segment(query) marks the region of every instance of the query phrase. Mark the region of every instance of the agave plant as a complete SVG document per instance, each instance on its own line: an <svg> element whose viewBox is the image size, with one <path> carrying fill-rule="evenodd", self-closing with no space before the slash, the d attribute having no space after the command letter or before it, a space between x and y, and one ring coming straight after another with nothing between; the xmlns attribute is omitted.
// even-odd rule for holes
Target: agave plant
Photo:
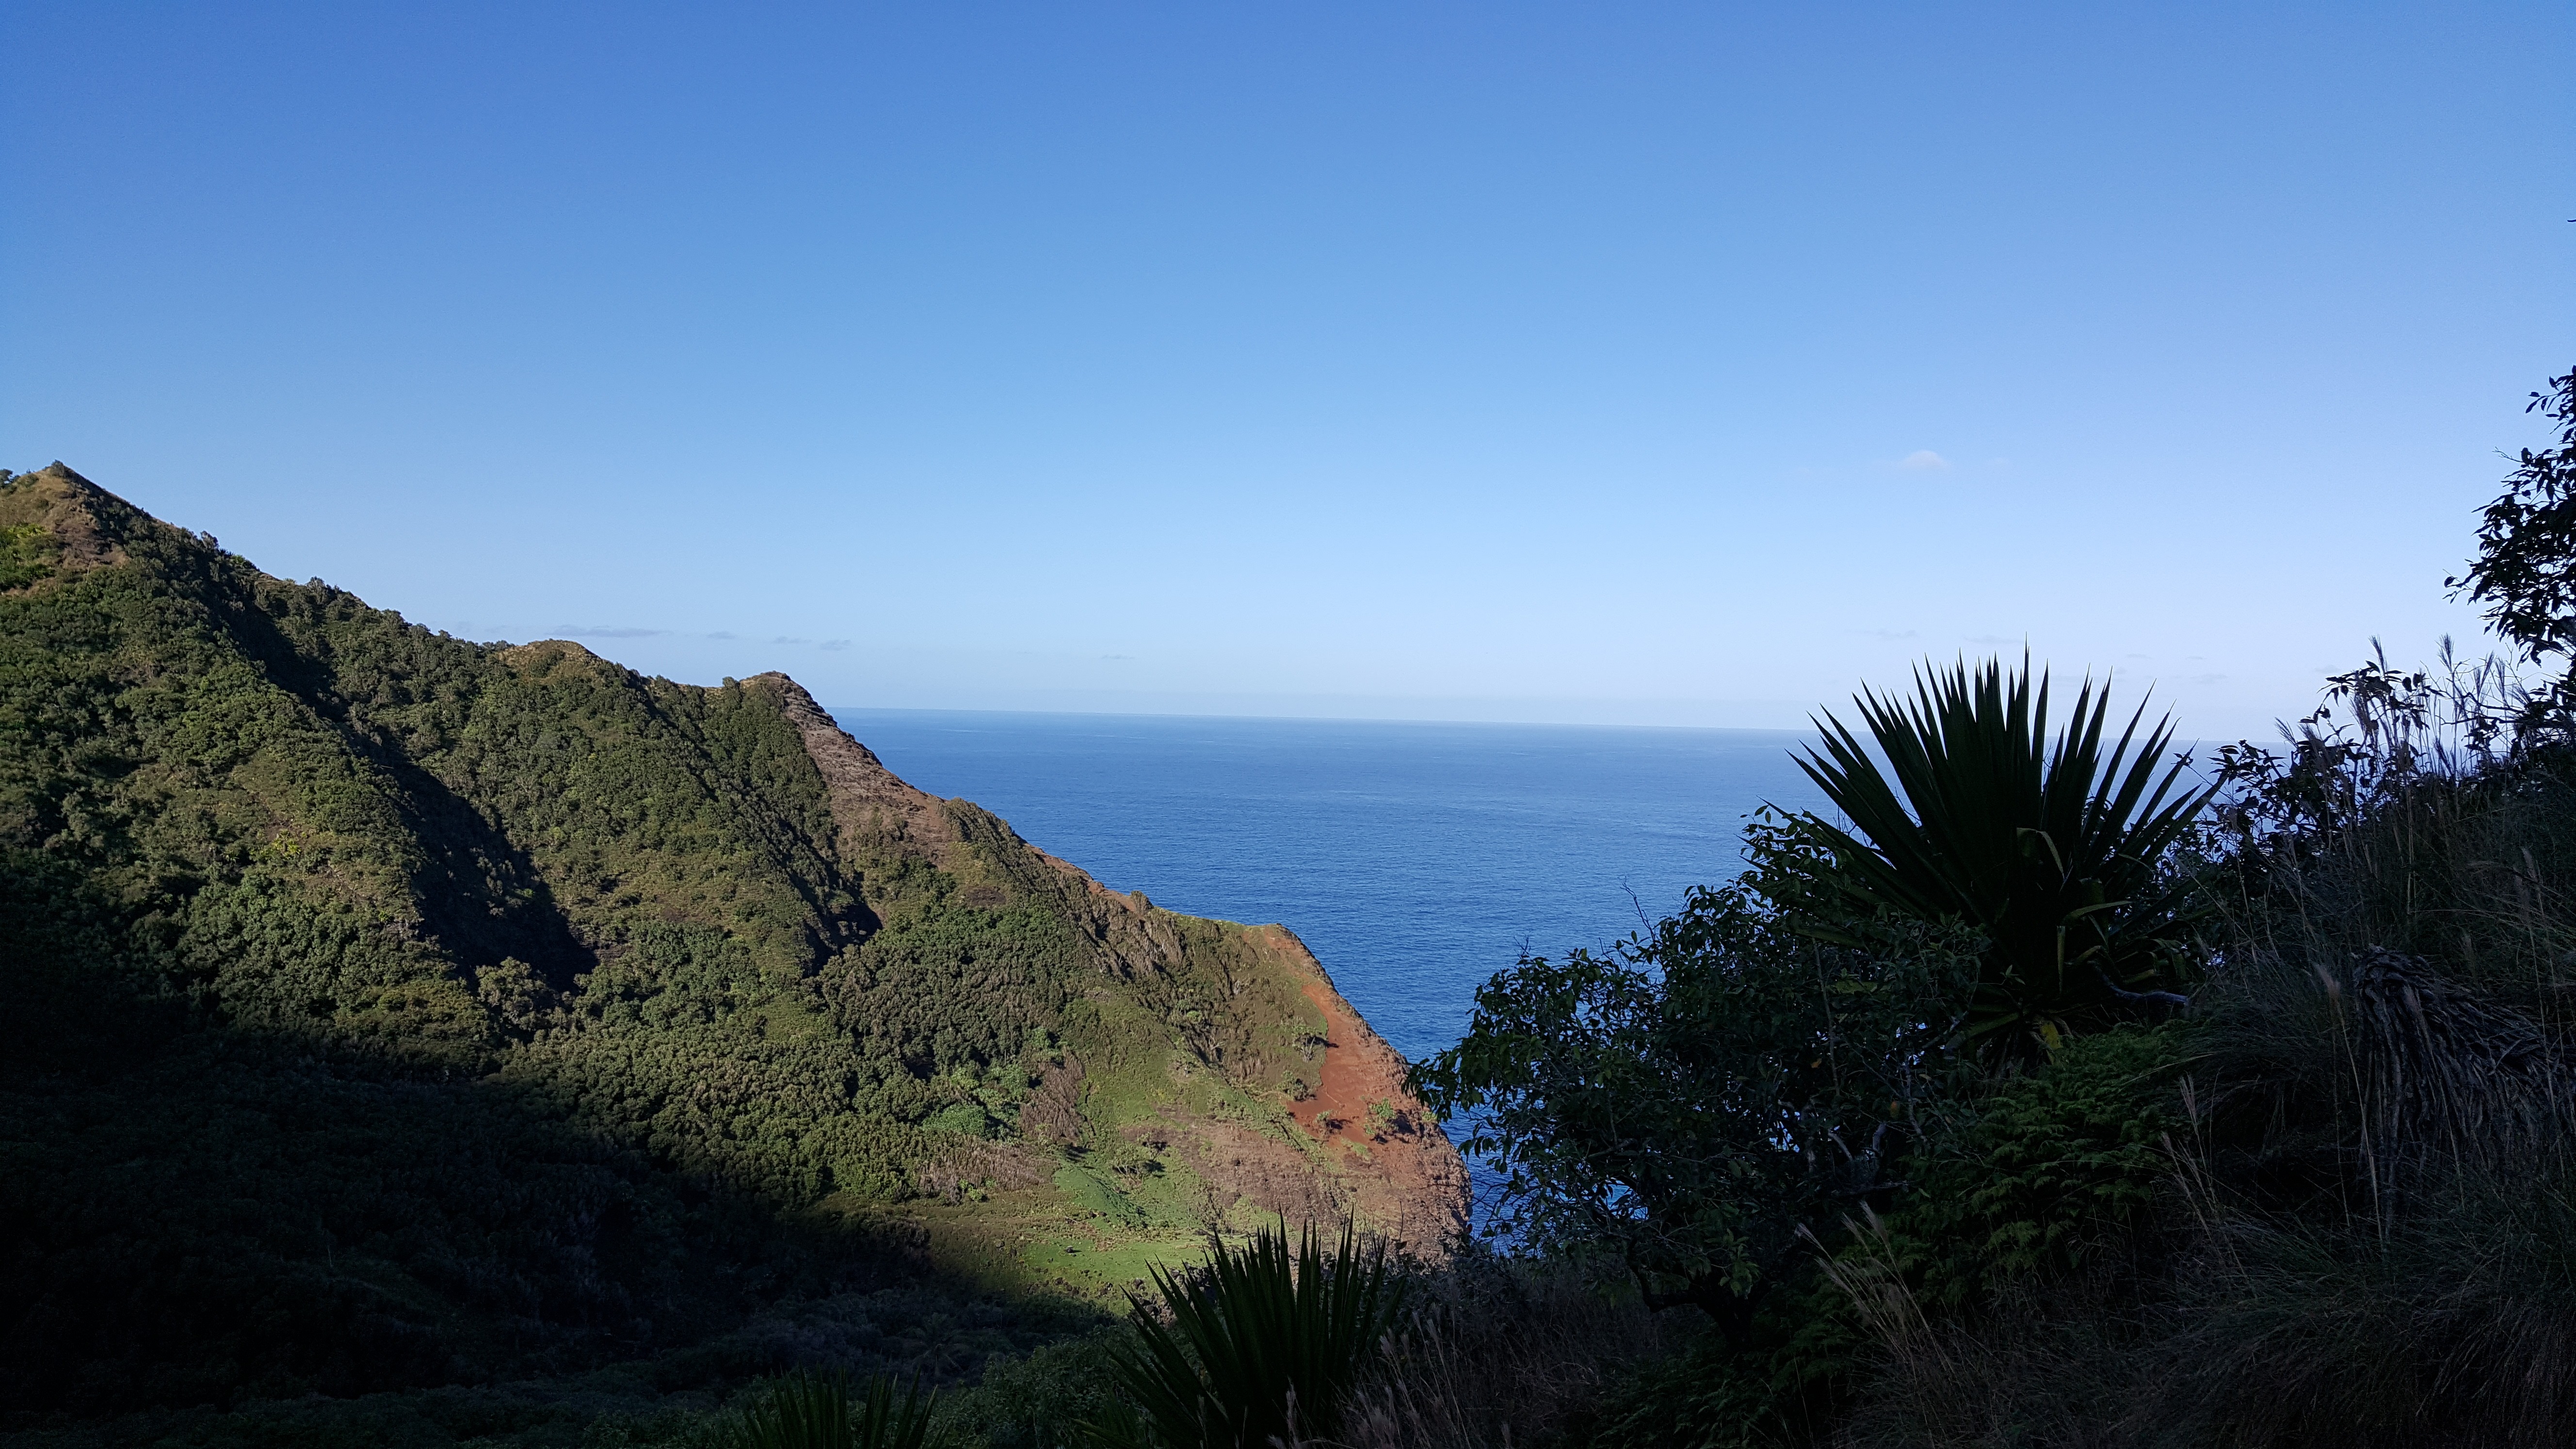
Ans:
<svg viewBox="0 0 2576 1449"><path fill-rule="evenodd" d="M1401 1312L1406 1286L1392 1275L1383 1242L1363 1246L1347 1222L1329 1259L1311 1224L1292 1253L1284 1223L1240 1247L1218 1243L1204 1266L1175 1273L1154 1269L1156 1300L1132 1300L1132 1336L1113 1357L1114 1373L1126 1405L1090 1427L1093 1441L1107 1449L1260 1449L1338 1436L1351 1394Z"/></svg>
<svg viewBox="0 0 2576 1449"><path fill-rule="evenodd" d="M2201 908L2171 859L2215 790L2185 787L2181 760L2158 770L2173 732L2169 715L2142 735L2143 704L2105 754L2108 697L2085 681L2063 732L2049 737L2049 680L2025 659L2009 677L1999 661L1917 673L1914 698L1906 702L1864 690L1855 703L1886 768L1829 712L1819 723L1823 748L1807 752L1799 764L1852 825L1847 831L1810 814L1792 817L1789 834L1808 848L1789 895L1833 937L1874 916L1963 921L1988 942L1964 1030L1980 1055L2013 1058L2042 1050L2064 1032L2103 1025L2157 1003L2178 1004L2189 961L2184 949Z"/></svg>
<svg viewBox="0 0 2576 1449"><path fill-rule="evenodd" d="M898 1399L892 1381L882 1374L869 1377L863 1396L854 1396L848 1374L801 1371L770 1381L764 1394L727 1427L721 1442L729 1449L944 1449L951 1437L932 1425L936 1391L923 1395L917 1382L907 1386Z"/></svg>

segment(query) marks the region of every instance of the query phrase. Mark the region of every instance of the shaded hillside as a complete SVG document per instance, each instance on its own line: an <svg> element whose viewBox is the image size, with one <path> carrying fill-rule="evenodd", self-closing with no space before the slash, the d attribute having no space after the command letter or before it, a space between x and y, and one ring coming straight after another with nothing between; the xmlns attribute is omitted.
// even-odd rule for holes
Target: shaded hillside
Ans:
<svg viewBox="0 0 2576 1449"><path fill-rule="evenodd" d="M951 1265L990 1286L1095 1287L1215 1226L1342 1213L1425 1242L1455 1225L1464 1170L1400 1085L1400 1066L1287 931L1186 918L1106 889L977 808L905 787L780 674L700 688L639 676L566 642L500 647L447 638L317 581L290 584L55 467L0 484L0 1027L15 1046L0 1070L6 1403L17 1408L215 1401L546 1371L711 1341L786 1298L881 1290Z"/></svg>

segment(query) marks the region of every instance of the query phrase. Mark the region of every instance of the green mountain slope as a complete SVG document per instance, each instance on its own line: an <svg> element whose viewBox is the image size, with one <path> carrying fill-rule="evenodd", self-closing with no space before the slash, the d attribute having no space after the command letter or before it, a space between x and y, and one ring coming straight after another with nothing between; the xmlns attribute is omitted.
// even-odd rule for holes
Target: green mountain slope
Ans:
<svg viewBox="0 0 2576 1449"><path fill-rule="evenodd" d="M1464 1170L1399 1084L1399 1066L1287 931L1184 918L1106 889L974 806L910 790L778 674L703 689L640 676L561 641L509 647L449 639L326 585L279 580L55 467L0 481L0 1032L1 1408L91 1410L532 1375L680 1351L741 1342L764 1312L937 1282L1096 1291L1200 1236L1268 1214L1339 1215L1424 1241L1456 1225Z"/></svg>

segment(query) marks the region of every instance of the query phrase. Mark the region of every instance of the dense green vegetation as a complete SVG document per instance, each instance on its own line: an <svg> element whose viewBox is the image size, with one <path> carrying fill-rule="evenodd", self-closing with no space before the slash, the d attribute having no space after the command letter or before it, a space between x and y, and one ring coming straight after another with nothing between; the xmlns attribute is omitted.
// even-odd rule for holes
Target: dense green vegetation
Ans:
<svg viewBox="0 0 2576 1449"><path fill-rule="evenodd" d="M1748 835L1749 872L1610 954L1527 959L1486 986L1466 1041L1420 1069L1427 1099L1463 1112L1510 1174L1511 1218L1533 1243L1633 1279L1643 1299L1704 1308L1703 1337L1603 1396L1589 1438L1610 1445L2543 1445L2576 1439L2576 1047L2567 1010L2576 964L2576 723L2565 669L2576 568L2576 373L2534 401L2561 430L2557 449L2523 452L2461 581L2520 657L2407 673L2378 659L2333 681L2327 702L2276 749L2223 748L2204 794L2157 762L2167 731L2131 729L2107 752L2098 698L2051 738L2042 683L1993 665L1927 674L1910 702L1862 696L1870 747L1835 725L1811 769L1849 823L1771 816Z"/></svg>
<svg viewBox="0 0 2576 1449"><path fill-rule="evenodd" d="M1803 1234L1886 1189L1898 1142L1938 1105L1946 1086L1940 1052L1954 1034L1975 980L1975 940L1924 931L1883 938L1882 949L1819 945L1798 936L1747 887L1695 892L1686 910L1607 956L1579 950L1556 962L1532 957L1482 988L1468 1038L1423 1067L1425 1101L1475 1122L1470 1150L1485 1152L1507 1175L1501 1225L1527 1245L1559 1253L1608 1255L1636 1280L1650 1306L1698 1306L1731 1337L1741 1338L1785 1274L1810 1255Z"/></svg>
<svg viewBox="0 0 2576 1449"><path fill-rule="evenodd" d="M1148 910L1044 858L984 811L912 795L887 775L873 814L835 795L805 735L820 713L780 676L695 688L637 676L564 643L495 647L444 637L319 582L286 583L57 469L0 481L0 1105L0 1429L261 1437L268 1406L319 1393L298 1422L410 1426L407 1435L574 1434L604 1414L694 1413L753 1375L802 1363L957 1374L1101 1318L1100 1288L1262 1209L1168 1146L1210 1119L1328 1177L1335 1166L1287 1126L1286 1102L1313 1086L1318 1029L1293 964L1253 931ZM463 1415L435 1386L482 1386ZM1056 1284L1086 1304L1028 1296Z"/></svg>

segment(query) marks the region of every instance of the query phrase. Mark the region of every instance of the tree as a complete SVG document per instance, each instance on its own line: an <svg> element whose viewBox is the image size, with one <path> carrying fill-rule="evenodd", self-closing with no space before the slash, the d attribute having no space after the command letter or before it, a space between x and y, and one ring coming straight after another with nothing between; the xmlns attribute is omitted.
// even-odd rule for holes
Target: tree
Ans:
<svg viewBox="0 0 2576 1449"><path fill-rule="evenodd" d="M1483 986L1465 1039L1415 1069L1412 1086L1433 1111L1471 1124L1466 1147L1504 1171L1504 1199L1494 1228L1540 1250L1608 1253L1625 1266L1653 1306L1698 1305L1740 1343L1764 1299L1798 1258L1800 1229L1825 1225L1896 1185L1892 1172L1942 1094L1974 969L1974 942L1943 928L1906 923L1837 946L1799 934L1743 884L1693 892L1682 912L1599 956L1579 949L1557 961L1528 956Z"/></svg>
<svg viewBox="0 0 2576 1449"><path fill-rule="evenodd" d="M2576 656L2576 367L2569 372L2549 380L2548 391L2532 393L2526 409L2559 424L2558 447L2522 450L2501 494L2485 508L2478 534L2479 550L2465 575L2445 579L2455 598L2462 594L2483 607L2490 625L2537 665L2552 655ZM2563 677L2534 702L2542 710L2565 719L2569 681Z"/></svg>

